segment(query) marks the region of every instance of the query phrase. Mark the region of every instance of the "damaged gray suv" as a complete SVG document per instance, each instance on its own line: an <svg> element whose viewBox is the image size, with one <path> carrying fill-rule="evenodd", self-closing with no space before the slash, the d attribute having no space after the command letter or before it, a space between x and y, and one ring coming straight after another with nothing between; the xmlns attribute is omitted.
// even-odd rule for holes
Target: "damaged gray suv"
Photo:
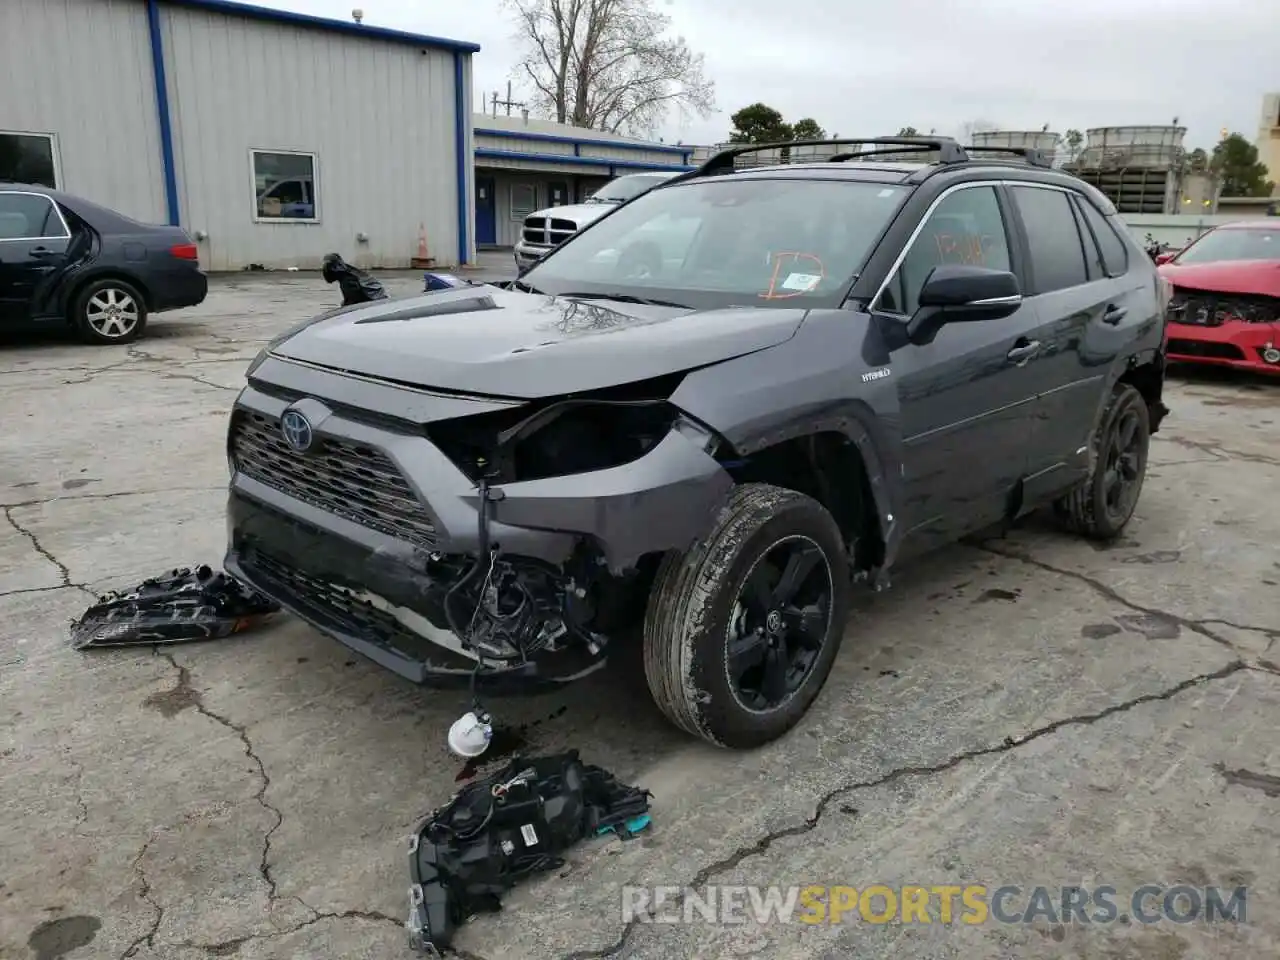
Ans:
<svg viewBox="0 0 1280 960"><path fill-rule="evenodd" d="M778 145L733 148L600 218L516 279L343 308L301 324L273 341L252 364L230 421L229 571L345 645L416 683L524 691L574 681L596 671L621 644L640 643L651 695L674 724L715 744L744 749L778 738L804 715L827 680L843 636L852 583L881 588L901 560L1049 504L1082 536L1114 538L1131 518L1144 479L1150 437L1162 420L1164 312L1169 292L1102 194L1026 149L985 152L941 138L857 140L825 161L750 168L740 158Z"/></svg>

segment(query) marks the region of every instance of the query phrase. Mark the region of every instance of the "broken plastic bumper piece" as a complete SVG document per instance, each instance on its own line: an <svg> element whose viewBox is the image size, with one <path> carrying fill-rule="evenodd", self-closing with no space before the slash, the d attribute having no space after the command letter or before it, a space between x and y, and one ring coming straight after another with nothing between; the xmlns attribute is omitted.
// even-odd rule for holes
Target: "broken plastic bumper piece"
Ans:
<svg viewBox="0 0 1280 960"><path fill-rule="evenodd" d="M225 573L206 566L173 570L162 576L151 578L128 590L109 592L88 608L71 626L71 642L75 649L137 645L165 644L222 638L250 629L281 608L278 604Z"/></svg>

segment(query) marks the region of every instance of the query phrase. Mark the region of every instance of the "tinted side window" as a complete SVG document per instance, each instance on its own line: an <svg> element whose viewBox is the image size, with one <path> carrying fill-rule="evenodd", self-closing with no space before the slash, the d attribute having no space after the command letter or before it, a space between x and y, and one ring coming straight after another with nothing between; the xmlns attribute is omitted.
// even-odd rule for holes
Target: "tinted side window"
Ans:
<svg viewBox="0 0 1280 960"><path fill-rule="evenodd" d="M1021 186L1011 187L1027 234L1030 257L1030 269L1034 294L1042 294L1086 283L1088 278L1083 248L1076 221L1067 196L1063 191Z"/></svg>
<svg viewBox="0 0 1280 960"><path fill-rule="evenodd" d="M1126 273L1128 269L1128 255L1126 246L1109 221L1087 199L1077 198L1077 206L1083 213L1087 224L1096 240L1106 276L1117 277Z"/></svg>
<svg viewBox="0 0 1280 960"><path fill-rule="evenodd" d="M917 310L920 290L933 268L943 264L968 264L1008 271L1011 266L1006 230L995 189L990 186L964 188L946 197L929 216L899 268L883 292L877 309L909 315Z"/></svg>
<svg viewBox="0 0 1280 960"><path fill-rule="evenodd" d="M0 193L0 240L10 239L59 238L68 235L51 200L43 196L21 193Z"/></svg>

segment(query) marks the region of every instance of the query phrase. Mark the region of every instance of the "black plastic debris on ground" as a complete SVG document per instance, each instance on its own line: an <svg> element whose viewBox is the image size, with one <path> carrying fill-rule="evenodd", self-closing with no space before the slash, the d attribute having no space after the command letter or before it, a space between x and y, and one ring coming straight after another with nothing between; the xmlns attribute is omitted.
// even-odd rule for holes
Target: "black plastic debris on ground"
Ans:
<svg viewBox="0 0 1280 960"><path fill-rule="evenodd" d="M532 759L516 757L495 774L468 785L428 817L410 839L410 945L419 952L437 953L450 946L457 928L474 914L501 910L500 897L521 879L563 866L562 853L582 839L613 831L625 840L648 825L649 791L621 783L604 769L581 763L576 749L562 754Z"/></svg>
<svg viewBox="0 0 1280 960"><path fill-rule="evenodd" d="M276 603L223 572L204 566L172 570L164 575L148 579L129 590L113 591L103 595L71 624L71 641L74 649L161 644L217 639L246 631L280 609Z"/></svg>
<svg viewBox="0 0 1280 960"><path fill-rule="evenodd" d="M330 253L325 255L322 261L322 277L326 283L338 283L343 297L342 306L348 306L380 300L389 299L382 284L368 273L348 263L338 253Z"/></svg>

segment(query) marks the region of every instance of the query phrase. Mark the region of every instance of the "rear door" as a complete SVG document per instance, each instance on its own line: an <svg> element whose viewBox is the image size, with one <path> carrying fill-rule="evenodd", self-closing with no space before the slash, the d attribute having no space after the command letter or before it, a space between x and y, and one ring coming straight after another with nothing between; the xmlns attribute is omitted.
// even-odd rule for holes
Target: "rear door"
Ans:
<svg viewBox="0 0 1280 960"><path fill-rule="evenodd" d="M1008 185L1027 256L1026 295L1038 318L1032 338L1041 348L1035 363L1039 387L1028 445L1028 464L1025 497L1033 501L1070 485L1087 471L1089 439L1110 371L1118 354L1133 337L1132 326L1139 312L1128 301L1133 279L1125 246L1093 205L1076 192L1050 185L1023 183ZM1108 230L1101 239L1108 253L1105 259L1089 219L1091 210Z"/></svg>
<svg viewBox="0 0 1280 960"><path fill-rule="evenodd" d="M904 554L936 547L1001 518L1026 467L1026 441L1032 429L1028 419L1038 390L1028 353L1021 349L1035 324L1034 309L1025 305L1012 315L998 320L945 324L931 344L904 346L892 354L891 371L898 385L901 414L906 530ZM996 184L975 182L950 189L931 209L875 304L874 311L905 320L915 312L923 283L934 267L946 263L966 263L1019 273L1019 254L1007 226L1009 219Z"/></svg>
<svg viewBox="0 0 1280 960"><path fill-rule="evenodd" d="M7 320L18 321L30 318L48 298L48 293L65 265L71 233L56 204L49 197L36 193L10 190L0 192L0 316Z"/></svg>

